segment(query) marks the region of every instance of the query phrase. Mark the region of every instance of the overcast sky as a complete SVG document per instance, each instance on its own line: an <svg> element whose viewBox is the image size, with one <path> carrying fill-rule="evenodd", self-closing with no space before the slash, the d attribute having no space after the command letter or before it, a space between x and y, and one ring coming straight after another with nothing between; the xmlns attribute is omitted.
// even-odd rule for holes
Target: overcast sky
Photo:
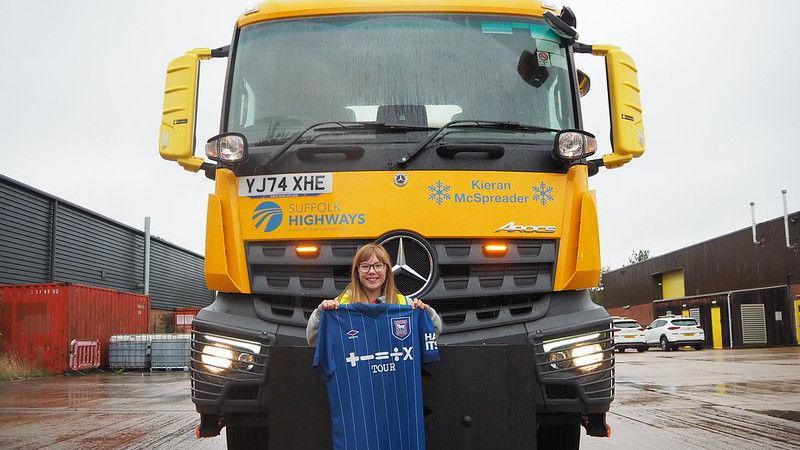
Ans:
<svg viewBox="0 0 800 450"><path fill-rule="evenodd" d="M759 221L782 215L780 189L789 189L791 211L800 206L800 145L798 119L800 64L800 1L616 1L576 0L564 3L575 9L581 42L617 44L633 56L639 69L647 142L646 155L618 170L604 170L590 180L598 195L603 265L615 268L624 264L634 249L649 249L654 256L750 225L749 201L756 201ZM0 2L0 46L4 54L0 74L0 128L2 139L0 173L140 229L147 214L152 217L153 234L197 252L204 253L206 194L213 190L213 182L160 159L156 150L166 63L190 48L223 46L230 41L235 19L252 1L139 1L131 3L78 1ZM592 78L592 91L583 99L585 128L598 136L601 154L609 151L605 73L601 58L578 55L578 66ZM198 143L217 133L226 60L212 60L202 67L197 136Z"/></svg>

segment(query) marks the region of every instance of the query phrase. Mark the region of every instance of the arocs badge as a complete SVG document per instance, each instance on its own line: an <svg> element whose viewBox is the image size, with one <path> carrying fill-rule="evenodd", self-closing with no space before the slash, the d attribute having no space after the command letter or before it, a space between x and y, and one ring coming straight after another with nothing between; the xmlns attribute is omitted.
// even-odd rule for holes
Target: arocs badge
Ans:
<svg viewBox="0 0 800 450"><path fill-rule="evenodd" d="M402 340L406 338L410 335L410 324L411 322L409 317L402 317L398 318L391 318L392 328L392 335L396 338Z"/></svg>

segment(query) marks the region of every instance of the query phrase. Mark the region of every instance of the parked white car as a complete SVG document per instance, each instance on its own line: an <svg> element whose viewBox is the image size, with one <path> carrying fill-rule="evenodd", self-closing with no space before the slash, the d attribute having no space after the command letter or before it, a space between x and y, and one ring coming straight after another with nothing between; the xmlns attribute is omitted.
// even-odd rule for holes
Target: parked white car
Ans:
<svg viewBox="0 0 800 450"><path fill-rule="evenodd" d="M702 350L705 343L705 336L704 331L695 319L690 317L676 316L664 316L658 318L649 325L645 330L645 335L646 341L649 347L659 347L664 351L674 350L682 346L691 346L697 350Z"/></svg>
<svg viewBox="0 0 800 450"><path fill-rule="evenodd" d="M624 351L629 348L634 348L639 352L643 352L648 350L648 346L646 341L643 327L636 320L625 318L615 318L613 321L613 334L615 350Z"/></svg>

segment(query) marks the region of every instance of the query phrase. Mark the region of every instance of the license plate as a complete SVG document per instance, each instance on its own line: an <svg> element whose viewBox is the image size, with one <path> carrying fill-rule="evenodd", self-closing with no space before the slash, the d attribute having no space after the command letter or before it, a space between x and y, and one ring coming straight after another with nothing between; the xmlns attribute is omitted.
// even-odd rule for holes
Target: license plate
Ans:
<svg viewBox="0 0 800 450"><path fill-rule="evenodd" d="M691 337L691 336L695 336L695 333L684 333L684 336Z"/></svg>
<svg viewBox="0 0 800 450"><path fill-rule="evenodd" d="M631 335L625 335L624 338L631 339L633 339L637 336Z"/></svg>
<svg viewBox="0 0 800 450"><path fill-rule="evenodd" d="M333 186L332 173L310 173L306 174L291 174L239 177L239 196L246 197L272 197L295 196L313 196L333 192Z"/></svg>

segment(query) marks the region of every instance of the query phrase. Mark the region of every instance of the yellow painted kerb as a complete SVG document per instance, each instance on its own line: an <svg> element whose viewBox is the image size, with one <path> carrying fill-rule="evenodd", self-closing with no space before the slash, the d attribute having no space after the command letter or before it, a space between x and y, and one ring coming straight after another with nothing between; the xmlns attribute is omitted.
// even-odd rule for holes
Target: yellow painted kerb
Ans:
<svg viewBox="0 0 800 450"><path fill-rule="evenodd" d="M491 14L541 17L549 8L543 7L540 1L532 0L275 0L261 3L257 10L241 16L237 22L239 27L263 21L281 19L328 15L386 13L438 13Z"/></svg>

